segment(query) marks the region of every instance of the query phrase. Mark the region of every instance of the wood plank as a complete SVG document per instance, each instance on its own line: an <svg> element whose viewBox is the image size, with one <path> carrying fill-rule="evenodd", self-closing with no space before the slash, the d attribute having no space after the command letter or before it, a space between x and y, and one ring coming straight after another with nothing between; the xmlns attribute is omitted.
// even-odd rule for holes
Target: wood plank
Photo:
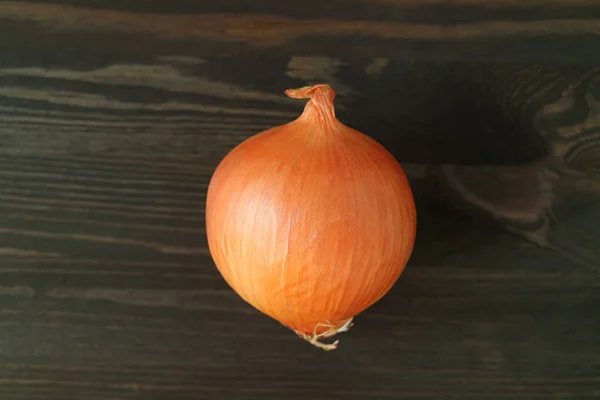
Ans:
<svg viewBox="0 0 600 400"><path fill-rule="evenodd" d="M117 157L58 157L3 157L3 171L16 180L0 190L2 257L0 297L4 346L0 366L0 380L4 392L22 400L41 393L49 399L61 399L68 393L91 398L270 398L315 396L361 398L478 398L484 394L497 398L570 397L591 398L597 394L599 304L597 270L584 267L570 259L568 252L541 250L450 207L432 192L431 178L413 179L421 212L419 240L410 266L392 292L373 308L359 316L352 332L343 336L340 349L332 356L307 346L286 329L247 306L224 283L208 257L202 228L202 207L208 172L190 166L164 162L160 165ZM72 184L81 177L89 180Z"/></svg>
<svg viewBox="0 0 600 400"><path fill-rule="evenodd" d="M342 338L342 345L333 357L307 346L287 330L245 305L221 280L207 255L201 252L207 246L201 230L203 190L197 185L206 184L209 174L186 166L93 157L68 158L4 157L3 170L20 180L1 189L2 284L0 295L4 347L0 372L3 392L24 399L42 393L49 399L61 399L68 393L91 398L260 398L346 396L353 398L479 398L483 393L493 398L571 397L590 398L597 394L598 319L596 311L599 304L597 271L579 266L563 254L530 246L445 205L431 193L426 180L414 180L421 216L419 241L409 269L391 293L359 318L353 331ZM87 183L71 185L77 177L90 177ZM122 182L134 176L140 177L138 183ZM114 191L127 183L129 191ZM59 184L70 184L68 192Z"/></svg>
<svg viewBox="0 0 600 400"><path fill-rule="evenodd" d="M160 52L169 49L192 52L198 56L215 55L231 56L241 52L271 52L288 55L291 48L296 55L317 56L356 56L420 58L438 60L541 60L559 63L598 63L600 5L593 2L554 1L549 3L538 1L517 5L513 2L496 1L493 7L476 2L431 2L423 4L399 2L336 1L327 6L315 1L263 2L250 8L238 1L229 0L225 2L169 2L168 6L148 7L147 2L135 1L120 2L106 1L86 2L51 1L43 2L13 1L0 3L1 39L0 48L47 54L57 53L57 44L72 52L85 51L89 42L106 51L136 52L149 47ZM343 46L344 40L352 40L353 46Z"/></svg>

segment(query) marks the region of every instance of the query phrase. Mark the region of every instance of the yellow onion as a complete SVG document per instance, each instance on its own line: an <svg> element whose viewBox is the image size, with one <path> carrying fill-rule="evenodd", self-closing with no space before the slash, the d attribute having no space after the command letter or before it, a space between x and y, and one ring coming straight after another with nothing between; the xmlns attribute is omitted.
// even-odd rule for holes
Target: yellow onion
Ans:
<svg viewBox="0 0 600 400"><path fill-rule="evenodd" d="M219 164L209 184L206 206L206 228L210 252L223 278L247 303L286 326L314 345L327 350L334 349L338 342L324 344L319 339L330 337L349 328L354 317L384 296L399 278L412 252L416 231L416 211L412 192L403 169L390 153L375 140L343 124L336 118L333 103L335 92L327 85L316 85L285 91L289 97L310 99L301 115L294 121L256 134L235 147Z"/></svg>

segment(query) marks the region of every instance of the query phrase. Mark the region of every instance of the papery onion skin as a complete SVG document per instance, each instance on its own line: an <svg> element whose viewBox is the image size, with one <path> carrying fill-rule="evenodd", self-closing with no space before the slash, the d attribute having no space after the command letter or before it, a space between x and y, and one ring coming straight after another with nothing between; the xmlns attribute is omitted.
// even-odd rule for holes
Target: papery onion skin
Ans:
<svg viewBox="0 0 600 400"><path fill-rule="evenodd" d="M244 300L313 343L329 350L336 345L321 345L317 340L347 329L349 320L384 296L398 279L411 255L416 233L416 210L412 192L403 169L390 153L374 139L344 125L336 119L333 105L334 91L326 84L285 91L292 98L310 98L301 116L292 122L264 131L242 142L223 159L215 171L209 186L206 205L206 228L210 252L224 279Z"/></svg>

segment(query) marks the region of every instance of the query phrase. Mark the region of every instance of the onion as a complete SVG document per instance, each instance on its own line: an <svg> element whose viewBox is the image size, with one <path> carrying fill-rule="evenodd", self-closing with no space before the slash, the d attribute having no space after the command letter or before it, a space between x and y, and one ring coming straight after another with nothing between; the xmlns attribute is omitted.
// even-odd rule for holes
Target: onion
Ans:
<svg viewBox="0 0 600 400"><path fill-rule="evenodd" d="M327 350L335 349L339 341L330 344L322 343L320 339L333 336L348 329L354 317L384 296L399 278L412 252L416 233L416 209L411 189L403 169L389 152L375 140L343 124L336 118L333 103L335 92L326 84L285 91L289 97L310 99L300 117L289 123L269 129L249 138L237 146L221 161L210 181L206 204L206 228L210 253L224 279L242 299L263 313L280 322L317 347Z"/></svg>

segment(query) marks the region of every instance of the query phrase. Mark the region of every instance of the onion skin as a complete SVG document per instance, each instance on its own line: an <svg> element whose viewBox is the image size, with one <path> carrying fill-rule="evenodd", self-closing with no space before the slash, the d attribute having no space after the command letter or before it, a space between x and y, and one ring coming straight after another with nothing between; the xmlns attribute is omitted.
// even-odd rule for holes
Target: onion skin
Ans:
<svg viewBox="0 0 600 400"><path fill-rule="evenodd" d="M326 350L334 349L338 343L322 344L319 339L331 336L348 329L353 318L385 295L398 279L411 255L416 233L416 210L412 192L405 174L400 165L384 147L369 137L344 125L336 119L333 105L334 91L326 84L285 91L292 98L310 98L301 117L289 123L272 128L247 139L231 151L221 162L213 174L208 190L206 206L206 228L210 252L223 278L247 303L286 326L311 343Z"/></svg>

